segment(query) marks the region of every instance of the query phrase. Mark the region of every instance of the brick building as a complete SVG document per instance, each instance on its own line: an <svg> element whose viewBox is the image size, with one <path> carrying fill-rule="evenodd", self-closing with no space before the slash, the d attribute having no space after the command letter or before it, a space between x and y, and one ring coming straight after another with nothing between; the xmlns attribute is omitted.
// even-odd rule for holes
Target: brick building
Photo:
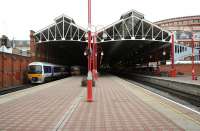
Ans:
<svg viewBox="0 0 200 131"><path fill-rule="evenodd" d="M180 56L185 54L189 51L189 53L188 57L186 57L182 60L191 61L191 48L187 48L190 47L192 47L192 35L194 35L194 45L196 54L195 59L196 60L195 65L195 71L196 75L200 75L200 63L199 65L200 57L200 15L196 15L198 16L191 16L172 18L163 20L155 22L153 23L164 29L168 30L172 32L175 32L175 42L180 45L175 45L175 56ZM176 71L184 74L191 75L192 65L187 63L188 64L176 64ZM161 71L169 71L170 69L170 65L163 65L160 67ZM188 50L184 50L187 49L189 49Z"/></svg>
<svg viewBox="0 0 200 131"><path fill-rule="evenodd" d="M35 33L31 31L30 38L30 44L26 44L29 41L14 41L17 43L22 43L22 44L15 46L19 48L9 48L9 49L4 46L0 52L0 91L2 90L6 90L6 89L15 87L27 83L27 68L28 64L32 62L35 58L34 59L35 46L35 42L33 38L33 33ZM23 48L24 49L30 49L30 51L25 50L27 51L19 50ZM22 45L24 45L25 43L25 46ZM8 51L11 50L13 51Z"/></svg>
<svg viewBox="0 0 200 131"><path fill-rule="evenodd" d="M195 46L196 48L200 48L200 15L196 15L198 16L190 16L182 17L172 18L155 22L154 24L155 24L163 28L164 29L171 31L176 31L176 39L177 43L182 44L186 46L191 46L191 41L192 33L194 33L195 41Z"/></svg>

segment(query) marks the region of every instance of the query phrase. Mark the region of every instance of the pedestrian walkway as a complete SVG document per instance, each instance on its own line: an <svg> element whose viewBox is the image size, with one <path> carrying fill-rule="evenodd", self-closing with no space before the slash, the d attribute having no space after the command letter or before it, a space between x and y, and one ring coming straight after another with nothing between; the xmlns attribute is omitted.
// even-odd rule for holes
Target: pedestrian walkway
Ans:
<svg viewBox="0 0 200 131"><path fill-rule="evenodd" d="M200 114L177 104L133 84L114 76L104 76L99 78L93 90L94 101L89 103L86 100L86 88L80 86L81 77L72 77L38 86L30 89L13 93L0 97L0 131L11 131L15 130L20 131L29 130L36 131L110 131L176 131L181 131L185 130L192 131L196 131L200 130Z"/></svg>

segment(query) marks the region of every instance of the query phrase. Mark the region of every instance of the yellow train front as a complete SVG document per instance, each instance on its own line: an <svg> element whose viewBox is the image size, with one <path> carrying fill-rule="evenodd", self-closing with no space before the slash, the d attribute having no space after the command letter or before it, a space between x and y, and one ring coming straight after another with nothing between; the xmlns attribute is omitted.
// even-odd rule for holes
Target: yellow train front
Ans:
<svg viewBox="0 0 200 131"><path fill-rule="evenodd" d="M28 78L31 84L32 83L42 83L56 79L68 76L69 74L68 68L60 65L50 64L52 63L40 62L33 62L28 65Z"/></svg>

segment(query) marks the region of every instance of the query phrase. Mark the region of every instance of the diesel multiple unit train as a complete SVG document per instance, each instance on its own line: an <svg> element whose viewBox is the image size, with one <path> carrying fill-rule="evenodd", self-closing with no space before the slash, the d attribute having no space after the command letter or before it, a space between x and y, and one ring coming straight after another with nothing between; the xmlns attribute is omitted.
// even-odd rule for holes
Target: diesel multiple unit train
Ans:
<svg viewBox="0 0 200 131"><path fill-rule="evenodd" d="M64 77L69 76L70 72L68 67L66 66L56 65L51 63L41 62L33 62L28 65L28 78L31 84L32 83L42 83L53 80L54 79L56 79Z"/></svg>

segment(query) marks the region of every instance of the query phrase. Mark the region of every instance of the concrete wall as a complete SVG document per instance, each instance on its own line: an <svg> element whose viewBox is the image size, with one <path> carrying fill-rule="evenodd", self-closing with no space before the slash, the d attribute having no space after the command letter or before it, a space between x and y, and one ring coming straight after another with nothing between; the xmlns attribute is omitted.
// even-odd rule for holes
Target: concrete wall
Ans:
<svg viewBox="0 0 200 131"><path fill-rule="evenodd" d="M175 66L177 74L179 72L186 74L184 75L191 75L192 73L191 74L192 70L192 65L190 64L178 64L176 65ZM171 68L171 66L169 65L161 65L160 67L160 71L162 71L166 72L170 70ZM195 64L195 69L196 75L200 75L200 64Z"/></svg>
<svg viewBox="0 0 200 131"><path fill-rule="evenodd" d="M12 87L17 86L18 86L27 82L26 71L27 73L27 66L31 61L31 57L27 57L11 54L4 53L3 55L1 51L0 53L0 90L1 90Z"/></svg>

